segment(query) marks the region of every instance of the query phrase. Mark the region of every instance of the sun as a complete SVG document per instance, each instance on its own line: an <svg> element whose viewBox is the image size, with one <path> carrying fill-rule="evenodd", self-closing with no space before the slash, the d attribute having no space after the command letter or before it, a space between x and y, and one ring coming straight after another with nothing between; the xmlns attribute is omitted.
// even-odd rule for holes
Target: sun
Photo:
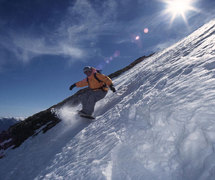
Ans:
<svg viewBox="0 0 215 180"><path fill-rule="evenodd" d="M175 18L179 16L182 17L186 24L187 24L186 13L186 12L191 11L197 11L197 9L192 6L192 4L194 0L163 0L164 4L165 2L167 6L164 12L164 14L170 14L171 16L171 24L175 19Z"/></svg>

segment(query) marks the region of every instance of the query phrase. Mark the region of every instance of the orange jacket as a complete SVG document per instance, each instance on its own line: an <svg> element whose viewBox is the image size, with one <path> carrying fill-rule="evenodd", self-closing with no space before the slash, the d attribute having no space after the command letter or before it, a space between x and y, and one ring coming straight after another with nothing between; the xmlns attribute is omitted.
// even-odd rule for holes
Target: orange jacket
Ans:
<svg viewBox="0 0 215 180"><path fill-rule="evenodd" d="M91 75L87 78L86 78L83 80L76 83L77 88L78 87L82 87L89 86L90 89L95 90L102 89L106 91L108 91L108 87L107 86L109 86L112 84L112 80L107 76L103 74L101 74L96 72L96 69L93 69L93 71ZM94 73L96 73L96 77L102 82L100 82L96 79L95 78ZM107 85L106 88L105 85Z"/></svg>

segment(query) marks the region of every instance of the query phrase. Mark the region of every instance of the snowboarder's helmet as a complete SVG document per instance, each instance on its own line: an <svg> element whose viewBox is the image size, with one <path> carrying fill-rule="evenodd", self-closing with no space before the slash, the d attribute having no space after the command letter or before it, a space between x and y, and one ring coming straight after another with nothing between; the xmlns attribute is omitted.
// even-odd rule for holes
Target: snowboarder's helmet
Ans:
<svg viewBox="0 0 215 180"><path fill-rule="evenodd" d="M89 71L92 71L92 67L88 66L86 66L85 68L84 66L83 72L85 73Z"/></svg>

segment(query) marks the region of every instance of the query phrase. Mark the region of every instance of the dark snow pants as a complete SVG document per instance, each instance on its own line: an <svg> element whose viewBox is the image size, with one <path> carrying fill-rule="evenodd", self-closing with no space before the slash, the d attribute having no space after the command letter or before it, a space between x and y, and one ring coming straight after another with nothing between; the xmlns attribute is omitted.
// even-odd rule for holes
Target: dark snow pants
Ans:
<svg viewBox="0 0 215 180"><path fill-rule="evenodd" d="M92 114L94 111L94 109L96 102L102 99L106 96L107 92L99 89L99 90L94 91L90 89L86 92L86 93L81 96L82 110L84 112L87 114L92 115Z"/></svg>

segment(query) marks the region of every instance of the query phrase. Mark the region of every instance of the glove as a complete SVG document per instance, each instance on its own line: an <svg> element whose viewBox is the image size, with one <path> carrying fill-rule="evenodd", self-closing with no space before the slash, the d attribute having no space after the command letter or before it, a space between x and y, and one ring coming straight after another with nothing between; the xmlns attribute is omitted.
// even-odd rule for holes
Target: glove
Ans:
<svg viewBox="0 0 215 180"><path fill-rule="evenodd" d="M76 88L76 84L72 84L74 85L71 85L69 89L72 90L75 86Z"/></svg>
<svg viewBox="0 0 215 180"><path fill-rule="evenodd" d="M110 86L109 86L112 91L112 92L116 92L116 90L114 86L113 85L112 83Z"/></svg>

